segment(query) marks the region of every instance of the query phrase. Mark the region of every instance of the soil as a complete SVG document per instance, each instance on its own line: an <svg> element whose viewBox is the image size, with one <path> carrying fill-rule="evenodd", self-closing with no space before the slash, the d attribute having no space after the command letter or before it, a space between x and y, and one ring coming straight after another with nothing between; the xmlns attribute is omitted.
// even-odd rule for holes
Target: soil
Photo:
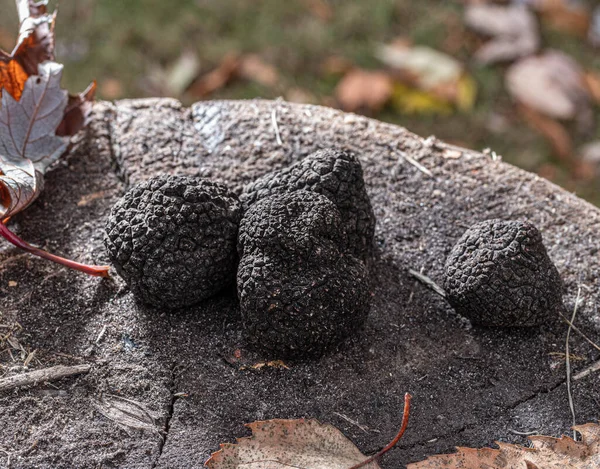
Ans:
<svg viewBox="0 0 600 469"><path fill-rule="evenodd" d="M11 228L28 241L83 262L107 263L102 240L104 223L111 206L130 184L160 173L201 175L220 179L239 193L244 184L275 168L282 168L318 149L339 146L359 152L376 218L377 253L371 269L372 310L365 327L336 351L317 361L285 363L289 368L251 366L274 358L253 353L242 340L238 307L234 287L192 308L175 312L140 305L117 275L101 281L29 256L4 243L0 248L0 334L12 337L0 343L0 377L26 372L23 363L31 351L28 370L58 365L92 364L89 374L0 393L0 468L198 468L223 443L248 434L243 424L259 419L313 417L337 426L366 454L372 454L392 439L400 425L404 392L414 395L410 427L400 444L383 458L380 467L391 469L460 446L485 446L499 440L526 444L526 437L514 433L534 431L555 436L568 432L572 422L567 395L564 353L567 326L558 316L537 329L476 329L452 310L442 298L413 278L408 269L418 270L440 284L444 261L454 243L471 224L490 218L529 220L537 226L565 284L565 314L571 315L579 288L582 300L575 324L594 341L600 342L600 258L599 254L600 210L540 178L501 162L494 153L481 154L447 145L432 137L424 139L395 126L325 108L274 101L203 102L185 109L176 101L163 99L96 104L91 125L76 139L70 152L46 175L46 190L35 204L11 222ZM598 422L600 391L597 372L572 382L577 423ZM574 374L600 359L600 354L576 333L570 341Z"/></svg>

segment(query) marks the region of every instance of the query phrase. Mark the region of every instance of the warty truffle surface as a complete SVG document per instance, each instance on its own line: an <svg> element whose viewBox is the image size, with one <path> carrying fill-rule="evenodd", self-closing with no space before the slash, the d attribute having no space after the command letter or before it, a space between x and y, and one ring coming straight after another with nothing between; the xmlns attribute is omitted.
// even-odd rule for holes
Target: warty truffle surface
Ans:
<svg viewBox="0 0 600 469"><path fill-rule="evenodd" d="M136 296L146 303L171 309L190 305L212 296L235 279L237 260L236 246L239 223L242 214L241 205L237 197L221 184L206 179L166 175L155 177L132 188L115 204L107 221L105 242L110 258L119 274L128 284Z"/></svg>
<svg viewBox="0 0 600 469"><path fill-rule="evenodd" d="M238 270L238 293L245 331L249 342L280 357L287 358L317 357L338 345L361 326L368 316L370 295L367 270L362 261L350 254L342 252L337 244L344 239L344 230L338 210L330 200L319 194L304 190L265 198L250 207L241 223L238 249L241 258Z"/></svg>
<svg viewBox="0 0 600 469"><path fill-rule="evenodd" d="M326 149L317 151L289 167L268 174L246 186L240 198L245 209L265 197L301 190L315 192L323 195L333 202L339 210L348 238L348 250L363 260L372 253L375 224L375 216L365 186L362 167L356 155L352 152L335 149Z"/></svg>
<svg viewBox="0 0 600 469"><path fill-rule="evenodd" d="M458 313L470 319L473 324L488 326L533 326L541 324L562 307L562 281L543 244L541 233L529 222L517 221L487 220L476 224L469 228L457 242L446 261L444 287L449 301Z"/></svg>

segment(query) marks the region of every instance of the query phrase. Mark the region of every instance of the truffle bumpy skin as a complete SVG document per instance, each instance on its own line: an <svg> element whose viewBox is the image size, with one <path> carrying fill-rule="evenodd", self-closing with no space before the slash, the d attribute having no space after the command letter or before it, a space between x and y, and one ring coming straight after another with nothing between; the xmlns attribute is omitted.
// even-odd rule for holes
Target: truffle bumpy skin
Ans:
<svg viewBox="0 0 600 469"><path fill-rule="evenodd" d="M343 224L348 236L348 250L362 259L367 259L372 252L375 223L375 216L364 183L362 167L358 159L352 152L328 149L315 152L292 166L268 174L245 187L240 199L246 209L259 200L269 196L300 190L305 190L322 194L336 205L341 215Z"/></svg>
<svg viewBox="0 0 600 469"><path fill-rule="evenodd" d="M120 275L129 285L134 294L146 303L171 309L190 305L212 296L235 279L237 260L236 246L239 223L242 214L240 201L224 186L209 180L179 176L159 176L133 187L113 207L106 226L105 244L112 262Z"/></svg>
<svg viewBox="0 0 600 469"><path fill-rule="evenodd" d="M445 264L445 288L449 301L458 313L470 319L473 324L487 326L533 326L542 324L554 313L562 308L562 281L543 244L540 232L530 223L518 221L489 220L473 225L464 233L452 250Z"/></svg>
<svg viewBox="0 0 600 469"><path fill-rule="evenodd" d="M360 327L368 316L369 304L368 276L364 263L351 255L340 252L339 245L345 235L339 212L333 203L322 195L305 191L268 197L254 204L246 213L241 223L238 249L241 258L238 270L238 293L245 331L249 342L283 358L317 357L334 347Z"/></svg>

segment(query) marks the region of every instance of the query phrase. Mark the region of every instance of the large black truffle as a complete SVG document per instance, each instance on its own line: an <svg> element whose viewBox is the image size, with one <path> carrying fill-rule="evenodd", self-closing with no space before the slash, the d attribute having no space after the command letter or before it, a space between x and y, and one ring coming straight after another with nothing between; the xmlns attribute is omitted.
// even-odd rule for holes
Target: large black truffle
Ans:
<svg viewBox="0 0 600 469"><path fill-rule="evenodd" d="M562 307L562 283L558 272L548 255L543 243L541 234L531 223L519 221L488 220L474 225L467 230L453 248L445 264L445 288L449 301L458 313L470 319L473 324L487 326L533 326L541 324Z"/></svg>
<svg viewBox="0 0 600 469"><path fill-rule="evenodd" d="M134 294L146 303L167 308L177 308L193 304L211 296L235 280L237 261L236 249L238 228L242 213L240 201L225 186L209 180L179 176L159 176L134 186L114 206L107 222L105 242L110 258L118 272L129 285Z"/></svg>
<svg viewBox="0 0 600 469"><path fill-rule="evenodd" d="M297 192L268 197L251 206L241 221L238 250L241 256L237 278L238 293L246 336L251 343L284 358L316 357L335 347L364 323L369 311L369 292L367 271L363 263L352 255L341 251L339 246L346 236L339 212L334 204L324 196L306 191Z"/></svg>
<svg viewBox="0 0 600 469"><path fill-rule="evenodd" d="M246 209L259 200L269 196L302 190L311 191L324 195L336 205L341 215L348 238L348 250L362 259L368 258L372 251L375 225L375 218L365 186L362 167L357 157L352 152L328 149L315 152L294 165L266 175L245 187L240 199Z"/></svg>

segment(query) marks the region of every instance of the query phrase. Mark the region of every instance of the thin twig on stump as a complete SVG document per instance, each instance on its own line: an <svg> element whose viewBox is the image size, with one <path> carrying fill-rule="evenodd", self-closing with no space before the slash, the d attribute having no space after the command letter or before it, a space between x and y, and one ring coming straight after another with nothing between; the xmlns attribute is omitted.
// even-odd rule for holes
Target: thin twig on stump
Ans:
<svg viewBox="0 0 600 469"><path fill-rule="evenodd" d="M43 382L52 382L67 377L79 374L88 373L91 369L91 365L85 364L84 365L68 366L60 365L43 369L17 375L6 378L0 379L0 392L13 389L18 387L36 385Z"/></svg>

